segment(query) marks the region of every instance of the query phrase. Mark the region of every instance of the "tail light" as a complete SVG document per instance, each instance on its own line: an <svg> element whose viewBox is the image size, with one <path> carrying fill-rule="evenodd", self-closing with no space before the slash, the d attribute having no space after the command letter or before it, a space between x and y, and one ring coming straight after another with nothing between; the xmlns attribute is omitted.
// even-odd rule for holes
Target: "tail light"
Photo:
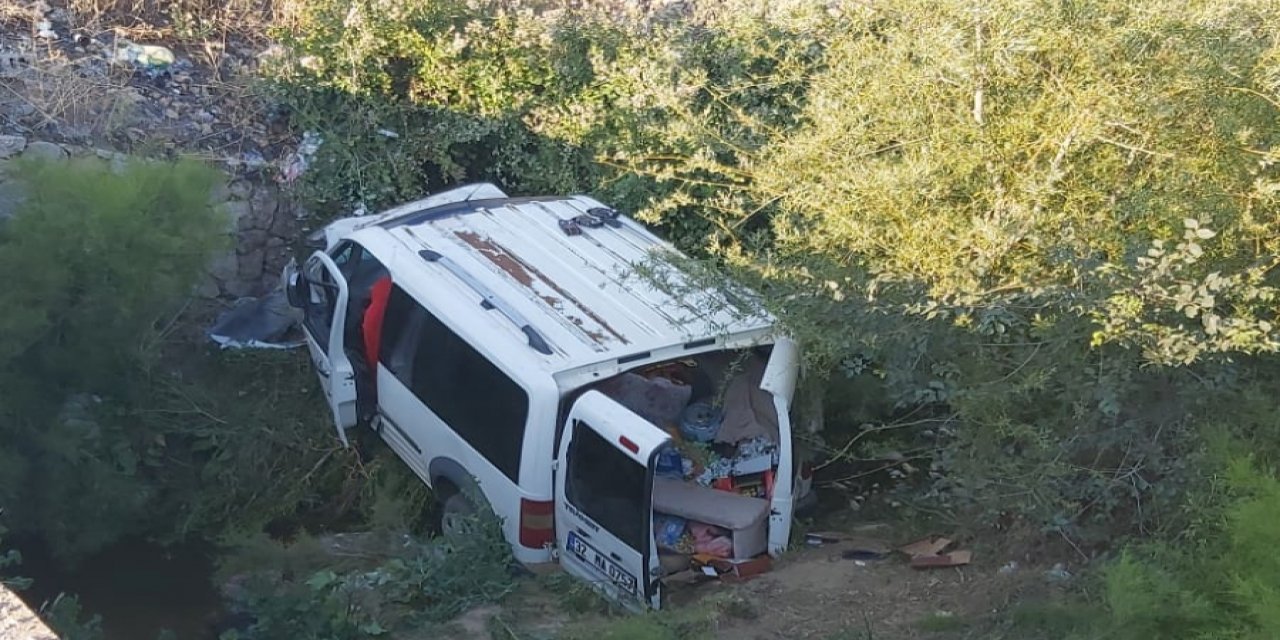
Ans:
<svg viewBox="0 0 1280 640"><path fill-rule="evenodd" d="M521 498L519 540L522 547L540 549L554 542L555 537L554 528L554 501L536 501Z"/></svg>

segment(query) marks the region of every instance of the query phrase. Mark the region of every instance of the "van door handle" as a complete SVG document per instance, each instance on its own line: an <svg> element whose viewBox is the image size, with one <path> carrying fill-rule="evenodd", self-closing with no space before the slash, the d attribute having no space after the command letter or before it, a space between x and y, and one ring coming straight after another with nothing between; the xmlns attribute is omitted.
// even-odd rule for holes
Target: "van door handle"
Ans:
<svg viewBox="0 0 1280 640"><path fill-rule="evenodd" d="M327 379L331 376L331 371L323 367L317 367L317 373L322 377Z"/></svg>
<svg viewBox="0 0 1280 640"><path fill-rule="evenodd" d="M583 538L585 539L589 539L592 537L587 532L580 528L575 528L575 532Z"/></svg>
<svg viewBox="0 0 1280 640"><path fill-rule="evenodd" d="M610 551L609 556L616 561L620 562L623 560L617 552L611 552Z"/></svg>

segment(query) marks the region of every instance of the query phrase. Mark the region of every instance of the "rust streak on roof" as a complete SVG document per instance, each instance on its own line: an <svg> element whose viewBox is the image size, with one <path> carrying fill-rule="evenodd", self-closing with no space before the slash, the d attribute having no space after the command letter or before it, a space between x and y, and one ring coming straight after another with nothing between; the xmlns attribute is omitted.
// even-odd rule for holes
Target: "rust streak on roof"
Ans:
<svg viewBox="0 0 1280 640"><path fill-rule="evenodd" d="M491 238L485 237L473 231L455 231L454 235L473 248L522 285L537 295L553 309L567 313L565 306L566 301L577 307L589 318L623 344L629 344L628 340L597 315L533 266L524 261ZM581 318L565 313L565 317L596 343L603 344L607 338L598 331L592 331L586 328ZM535 280L544 283L554 291L559 297L539 293L534 287Z"/></svg>

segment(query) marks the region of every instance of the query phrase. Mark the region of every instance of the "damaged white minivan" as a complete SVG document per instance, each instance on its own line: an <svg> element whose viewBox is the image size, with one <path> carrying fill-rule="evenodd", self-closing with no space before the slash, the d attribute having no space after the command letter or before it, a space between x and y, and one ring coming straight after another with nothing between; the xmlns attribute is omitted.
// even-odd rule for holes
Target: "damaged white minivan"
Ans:
<svg viewBox="0 0 1280 640"><path fill-rule="evenodd" d="M554 561L629 608L661 607L664 576L687 566L694 554L737 564L786 549L795 506L810 493L809 472L796 453L792 408L800 365L796 344L777 333L772 319L731 286L703 286L665 257L678 255L669 245L626 216L589 197L510 197L491 184L456 188L379 214L340 219L323 229L323 246L297 267L286 268L285 283L291 303L303 310L306 338L342 443L353 428L374 430L442 500L446 529L479 507L496 512L517 559L529 563Z"/></svg>

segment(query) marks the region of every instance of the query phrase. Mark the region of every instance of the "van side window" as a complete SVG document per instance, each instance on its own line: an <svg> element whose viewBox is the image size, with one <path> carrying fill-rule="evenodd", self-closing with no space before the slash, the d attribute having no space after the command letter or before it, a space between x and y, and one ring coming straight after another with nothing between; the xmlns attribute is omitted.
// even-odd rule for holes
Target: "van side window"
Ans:
<svg viewBox="0 0 1280 640"><path fill-rule="evenodd" d="M431 314L398 286L394 286L386 308L379 361L431 411L512 481L518 482L519 470L529 403L527 392L478 351Z"/></svg>
<svg viewBox="0 0 1280 640"><path fill-rule="evenodd" d="M633 549L643 550L642 543L645 538L645 517L648 510L643 503L645 495L646 467L626 455L581 421L574 422L567 458L569 463L565 490L567 501L588 517Z"/></svg>

